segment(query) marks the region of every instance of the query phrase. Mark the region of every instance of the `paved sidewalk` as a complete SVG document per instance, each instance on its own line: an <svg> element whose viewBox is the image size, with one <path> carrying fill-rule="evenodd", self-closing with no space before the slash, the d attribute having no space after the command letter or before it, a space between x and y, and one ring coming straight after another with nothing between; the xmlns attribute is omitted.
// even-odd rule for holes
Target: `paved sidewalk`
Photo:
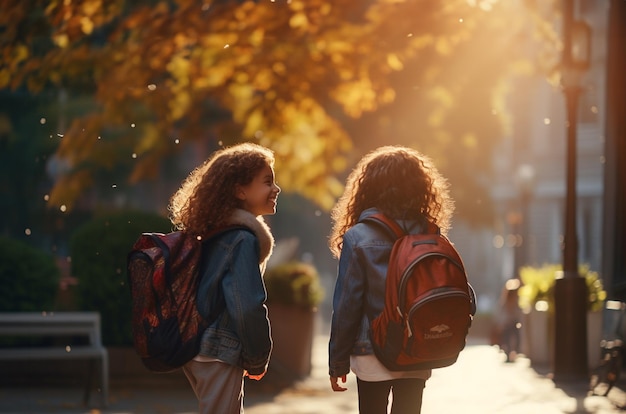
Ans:
<svg viewBox="0 0 626 414"><path fill-rule="evenodd" d="M587 396L587 384L581 382L555 386L554 382L531 367L528 359L520 358L514 363L503 363L504 357L495 348L472 339L456 364L451 367L435 370L425 389L422 413L427 414L518 414L596 413L600 414L625 413L616 406L626 403L626 394L619 387L612 390L608 397ZM56 388L48 389L40 387L34 389L10 388L0 389L0 413L132 414L146 413L181 414L197 414L195 397L184 382L160 379L152 384L136 384L113 381L109 406L106 410L86 409L80 406L81 390L77 388L62 389ZM330 390L326 365L327 335L321 334L315 338L312 376L279 392L262 381L247 388L245 414L334 414L357 413L356 381L353 375L349 376L347 384L348 392L334 393Z"/></svg>
<svg viewBox="0 0 626 414"><path fill-rule="evenodd" d="M529 359L521 357L514 363L505 363L503 353L479 340L472 340L455 365L433 371L433 375L425 387L422 414L521 414L596 413L600 414L625 413L616 406L626 404L626 393L615 387L607 397L587 396L588 382L564 384L557 387L554 382L531 367ZM327 338L320 334L314 347L317 357L313 372L310 378L283 392L270 401L256 402L245 410L246 414L338 414L358 412L355 376L350 374L347 384L348 392L334 393L330 390L326 365L326 352Z"/></svg>

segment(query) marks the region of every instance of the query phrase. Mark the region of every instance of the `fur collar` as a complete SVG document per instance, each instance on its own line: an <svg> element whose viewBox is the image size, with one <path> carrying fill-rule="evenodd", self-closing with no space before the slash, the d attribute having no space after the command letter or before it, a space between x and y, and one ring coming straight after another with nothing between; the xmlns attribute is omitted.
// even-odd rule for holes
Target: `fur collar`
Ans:
<svg viewBox="0 0 626 414"><path fill-rule="evenodd" d="M269 227L262 216L255 217L252 213L242 209L236 209L227 222L231 225L241 225L251 229L258 239L260 247L260 265L263 270L271 254L274 246L274 240Z"/></svg>

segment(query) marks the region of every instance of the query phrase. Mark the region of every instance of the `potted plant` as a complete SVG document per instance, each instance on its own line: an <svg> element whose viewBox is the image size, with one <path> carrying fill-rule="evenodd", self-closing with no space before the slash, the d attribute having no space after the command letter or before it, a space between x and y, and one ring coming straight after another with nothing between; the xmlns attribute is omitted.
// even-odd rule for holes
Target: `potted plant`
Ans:
<svg viewBox="0 0 626 414"><path fill-rule="evenodd" d="M522 332L523 336L524 352L534 363L543 364L551 362L553 345L554 286L558 275L562 272L562 265L547 264L540 267L523 267L519 270L522 286L519 290L519 304L525 315ZM597 272L591 271L588 265L580 265L579 270L579 275L585 278L588 290L587 303L587 335L588 362L591 367L597 363L602 326L602 311L607 295L600 278Z"/></svg>
<svg viewBox="0 0 626 414"><path fill-rule="evenodd" d="M275 371L279 371L284 378L298 379L308 376L311 371L312 346L315 324L315 314L317 310L317 305L322 301L324 294L316 268L312 264L296 261L292 261L277 265L267 270L264 277L268 296L267 302L274 346L270 366Z"/></svg>

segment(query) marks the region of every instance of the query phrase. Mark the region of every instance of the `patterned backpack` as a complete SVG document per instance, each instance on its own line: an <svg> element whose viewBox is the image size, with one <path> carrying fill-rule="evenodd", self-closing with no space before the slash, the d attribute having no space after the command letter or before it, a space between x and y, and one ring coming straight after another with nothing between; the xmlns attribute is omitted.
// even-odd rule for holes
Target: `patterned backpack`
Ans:
<svg viewBox="0 0 626 414"><path fill-rule="evenodd" d="M198 312L196 298L197 289L200 278L200 262L203 242L180 231L165 233L144 233L137 240L127 258L127 271L132 302L132 333L134 346L145 367L154 372L169 372L181 367L197 355L200 347L201 336L206 328L213 322L224 305L220 303L212 305L212 314L206 319ZM212 291L216 290L220 280L212 280ZM233 229L229 228L214 233L211 238ZM224 297L217 295L222 301Z"/></svg>

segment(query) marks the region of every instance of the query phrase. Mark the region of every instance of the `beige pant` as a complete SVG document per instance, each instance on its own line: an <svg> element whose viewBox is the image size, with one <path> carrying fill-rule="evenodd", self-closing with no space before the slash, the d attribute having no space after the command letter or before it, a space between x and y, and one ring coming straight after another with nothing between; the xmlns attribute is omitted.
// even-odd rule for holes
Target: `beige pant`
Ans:
<svg viewBox="0 0 626 414"><path fill-rule="evenodd" d="M203 362L192 360L183 366L183 370L191 386L199 401L199 414L240 414L244 412L243 408L244 384L243 369L219 361Z"/></svg>

